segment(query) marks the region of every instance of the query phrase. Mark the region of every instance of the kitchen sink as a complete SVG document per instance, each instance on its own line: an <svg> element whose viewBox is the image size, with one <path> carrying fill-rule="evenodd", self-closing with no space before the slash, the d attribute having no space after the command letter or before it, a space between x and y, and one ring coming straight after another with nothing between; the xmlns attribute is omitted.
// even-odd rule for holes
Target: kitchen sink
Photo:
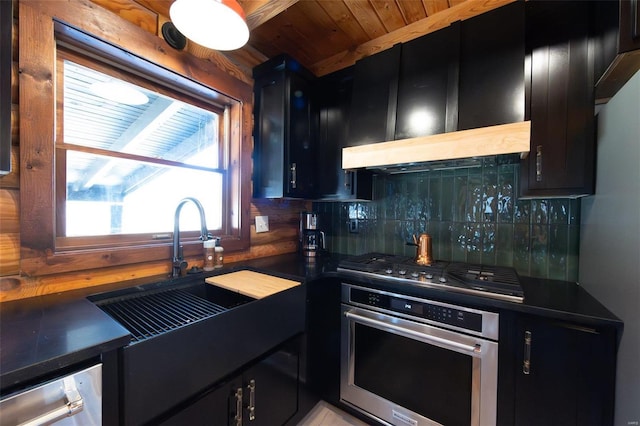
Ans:
<svg viewBox="0 0 640 426"><path fill-rule="evenodd" d="M204 282L203 274L193 277L189 276L90 296L88 299L126 328L133 335L129 344L117 350L120 410L119 417L123 426L157 423L159 419L178 409L185 401L195 398L241 368L279 345L304 331L306 290L302 285L260 299L256 299Z"/></svg>
<svg viewBox="0 0 640 426"><path fill-rule="evenodd" d="M92 296L89 299L128 330L132 336L131 342L135 343L194 323L214 316L254 300L253 298L208 284L199 282L176 286L147 289L138 289L120 291Z"/></svg>

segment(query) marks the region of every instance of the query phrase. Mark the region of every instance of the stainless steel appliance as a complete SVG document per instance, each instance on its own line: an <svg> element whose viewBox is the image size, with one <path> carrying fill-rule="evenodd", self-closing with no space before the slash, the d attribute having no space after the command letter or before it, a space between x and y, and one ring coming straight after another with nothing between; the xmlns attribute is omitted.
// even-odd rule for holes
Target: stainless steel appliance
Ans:
<svg viewBox="0 0 640 426"><path fill-rule="evenodd" d="M395 425L421 426L426 425L491 425L496 423L497 401L498 314L344 283L342 287L341 360L340 396L342 402L379 421Z"/></svg>
<svg viewBox="0 0 640 426"><path fill-rule="evenodd" d="M102 424L102 364L97 364L88 368L5 398L0 401L0 425L30 425L30 426L55 424L62 426L80 425L85 426L94 425L98 426Z"/></svg>
<svg viewBox="0 0 640 426"><path fill-rule="evenodd" d="M378 253L369 253L363 255L351 257L340 261L337 271L356 276L364 276L378 280L399 282L421 287L433 288L449 291L475 295L520 303L525 299L518 275L513 268L496 266L470 264L458 262L434 261L427 265L419 265L413 257L391 255Z"/></svg>
<svg viewBox="0 0 640 426"><path fill-rule="evenodd" d="M313 212L301 212L300 215L299 242L300 251L304 256L312 258L325 251L325 233L319 229L318 218L318 214Z"/></svg>

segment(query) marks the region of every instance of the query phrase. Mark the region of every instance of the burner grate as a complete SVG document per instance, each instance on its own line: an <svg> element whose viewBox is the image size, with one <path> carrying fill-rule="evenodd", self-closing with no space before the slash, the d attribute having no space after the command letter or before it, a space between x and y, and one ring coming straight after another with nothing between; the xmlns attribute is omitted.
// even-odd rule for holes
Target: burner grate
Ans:
<svg viewBox="0 0 640 426"><path fill-rule="evenodd" d="M522 296L523 294L517 274L514 269L495 266L456 263L448 265L447 274L477 289L511 295Z"/></svg>
<svg viewBox="0 0 640 426"><path fill-rule="evenodd" d="M228 310L223 307L208 301L183 290L172 289L150 294L136 295L130 297L114 299L96 303L100 308L126 328L132 335L132 342L138 342L215 315Z"/></svg>

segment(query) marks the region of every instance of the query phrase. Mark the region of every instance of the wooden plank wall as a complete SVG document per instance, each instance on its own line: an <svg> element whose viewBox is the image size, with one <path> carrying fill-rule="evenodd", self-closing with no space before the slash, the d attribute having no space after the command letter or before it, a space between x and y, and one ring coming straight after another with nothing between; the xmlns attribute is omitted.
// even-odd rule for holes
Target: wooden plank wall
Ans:
<svg viewBox="0 0 640 426"><path fill-rule="evenodd" d="M19 161L20 149L19 142L18 39L17 0L14 0L14 25L12 33L13 58L11 99L12 105L12 172L0 178L0 302L13 300L118 282L124 287L138 281L156 277L165 277L170 271L170 262L155 262L147 264L43 276L29 277L20 274L20 178ZM295 252L297 248L297 233L299 212L311 208L311 202L299 200L253 200L251 207L251 247L248 251L224 254L227 263L260 257ZM143 0L139 3L132 0L93 0L93 2L115 13L123 19L130 21L158 36L161 25L168 19L144 7ZM246 71L230 62L222 55L209 55L208 59L224 65L230 74L252 84L251 78ZM259 215L269 215L270 232L256 234L255 229L254 218ZM191 264L198 264L202 259L186 259Z"/></svg>

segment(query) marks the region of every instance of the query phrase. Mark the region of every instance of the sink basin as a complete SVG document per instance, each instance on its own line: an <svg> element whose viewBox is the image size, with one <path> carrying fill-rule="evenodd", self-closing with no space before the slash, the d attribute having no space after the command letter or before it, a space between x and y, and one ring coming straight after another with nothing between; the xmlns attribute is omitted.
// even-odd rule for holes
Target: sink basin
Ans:
<svg viewBox="0 0 640 426"><path fill-rule="evenodd" d="M203 275L186 277L90 296L89 300L106 312L128 329L133 337L130 343L117 351L120 416L122 425L154 424L185 401L194 398L206 389L211 389L223 379L282 343L304 331L306 290L302 285L263 298L257 299L204 282Z"/></svg>
<svg viewBox="0 0 640 426"><path fill-rule="evenodd" d="M214 316L254 300L249 297L204 283L191 283L178 286L165 287L142 290L138 289L121 291L92 296L89 299L128 330L132 336L131 342L135 343L194 323Z"/></svg>

